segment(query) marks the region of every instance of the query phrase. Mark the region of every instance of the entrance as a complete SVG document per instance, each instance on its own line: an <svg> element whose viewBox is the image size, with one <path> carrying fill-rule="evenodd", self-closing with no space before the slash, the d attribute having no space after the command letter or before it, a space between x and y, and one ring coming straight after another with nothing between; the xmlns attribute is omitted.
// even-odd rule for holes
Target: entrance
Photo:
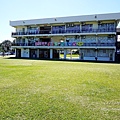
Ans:
<svg viewBox="0 0 120 120"><path fill-rule="evenodd" d="M21 58L21 49L16 49L16 56L17 58Z"/></svg>
<svg viewBox="0 0 120 120"><path fill-rule="evenodd" d="M53 52L53 58L58 59L59 59L59 51L54 49Z"/></svg>
<svg viewBox="0 0 120 120"><path fill-rule="evenodd" d="M35 49L30 49L30 58L37 58L37 50Z"/></svg>
<svg viewBox="0 0 120 120"><path fill-rule="evenodd" d="M48 49L40 49L39 52L39 58L45 59L49 59L50 57L50 50Z"/></svg>

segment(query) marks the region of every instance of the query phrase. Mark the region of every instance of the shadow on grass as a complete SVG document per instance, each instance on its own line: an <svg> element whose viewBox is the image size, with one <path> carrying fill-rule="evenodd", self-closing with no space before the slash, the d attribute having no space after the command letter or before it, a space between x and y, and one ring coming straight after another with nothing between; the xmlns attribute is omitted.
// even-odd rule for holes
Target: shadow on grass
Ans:
<svg viewBox="0 0 120 120"><path fill-rule="evenodd" d="M116 62L117 61L101 61L87 60L81 60L71 59L73 60L69 59L47 59L33 58L27 58L21 57L23 58L11 57L7 57L3 59L19 59L32 60L40 60L53 61L61 61L66 62L64 61L71 62L83 62L96 63L109 63L120 64L120 61Z"/></svg>

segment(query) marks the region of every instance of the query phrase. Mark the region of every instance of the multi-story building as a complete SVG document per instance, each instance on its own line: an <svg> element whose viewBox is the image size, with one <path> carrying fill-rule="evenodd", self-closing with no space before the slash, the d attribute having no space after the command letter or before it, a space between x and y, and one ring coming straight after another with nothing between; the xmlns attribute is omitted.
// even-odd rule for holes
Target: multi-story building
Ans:
<svg viewBox="0 0 120 120"><path fill-rule="evenodd" d="M52 59L56 58L60 59L60 51L64 51L64 59L66 59L67 50L71 51L75 49L79 51L79 55L78 59L81 60L88 60L109 61L115 61L116 52L117 52L116 48L117 36L116 32L116 28L120 20L120 13L108 13L110 14L105 14L85 15L81 16L61 17L56 18L36 19L28 20L10 21L10 25L16 29L16 30L17 31L12 33L12 37L15 38L15 42L12 47L15 48L16 53L16 57L38 58L41 59Z"/></svg>
<svg viewBox="0 0 120 120"><path fill-rule="evenodd" d="M117 29L117 35L119 35L118 39L117 40L116 51L117 49L116 58L116 62L120 62L120 25Z"/></svg>

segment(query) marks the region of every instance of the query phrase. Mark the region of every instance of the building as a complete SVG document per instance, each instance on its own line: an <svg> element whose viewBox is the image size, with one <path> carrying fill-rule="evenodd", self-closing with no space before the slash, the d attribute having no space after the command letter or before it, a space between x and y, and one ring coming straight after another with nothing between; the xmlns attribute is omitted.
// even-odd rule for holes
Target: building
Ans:
<svg viewBox="0 0 120 120"><path fill-rule="evenodd" d="M60 59L60 51L64 51L64 59L66 59L66 55L68 50L71 51L75 49L79 51L79 55L78 59L81 60L88 60L109 61L115 61L116 57L117 50L116 49L117 37L116 28L119 23L120 19L120 13L110 13L108 14L102 14L88 15L78 16L62 17L54 18L36 19L28 20L10 21L10 25L16 29L16 30L17 31L12 33L12 37L15 38L15 42L12 46L12 48L15 48L16 53L16 57L21 58L21 57L28 58L49 59Z"/></svg>
<svg viewBox="0 0 120 120"><path fill-rule="evenodd" d="M117 50L116 57L116 62L120 62L120 26L118 26L117 30L117 34L118 36L116 49Z"/></svg>

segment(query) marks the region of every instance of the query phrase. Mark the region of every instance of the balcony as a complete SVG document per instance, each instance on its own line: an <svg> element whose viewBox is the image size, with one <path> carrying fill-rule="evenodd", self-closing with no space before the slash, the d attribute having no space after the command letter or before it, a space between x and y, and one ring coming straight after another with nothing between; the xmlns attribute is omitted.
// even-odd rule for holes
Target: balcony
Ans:
<svg viewBox="0 0 120 120"><path fill-rule="evenodd" d="M115 48L115 43L90 43L76 42L34 42L30 43L14 43L12 46L12 47L17 48L97 48L95 47L100 48Z"/></svg>
<svg viewBox="0 0 120 120"><path fill-rule="evenodd" d="M94 34L101 33L110 33L111 35L111 32L116 32L116 29L114 28L112 29L96 29L82 30L75 29L71 30L67 29L68 30L63 29L59 29L61 30L57 29L55 31L55 29L51 31L46 30L40 31L26 32L13 32L12 35L13 37L22 36L41 36L52 35L50 34L55 35L59 34L62 35L69 35L77 33L78 35L83 34L91 33L89 34L94 33Z"/></svg>

